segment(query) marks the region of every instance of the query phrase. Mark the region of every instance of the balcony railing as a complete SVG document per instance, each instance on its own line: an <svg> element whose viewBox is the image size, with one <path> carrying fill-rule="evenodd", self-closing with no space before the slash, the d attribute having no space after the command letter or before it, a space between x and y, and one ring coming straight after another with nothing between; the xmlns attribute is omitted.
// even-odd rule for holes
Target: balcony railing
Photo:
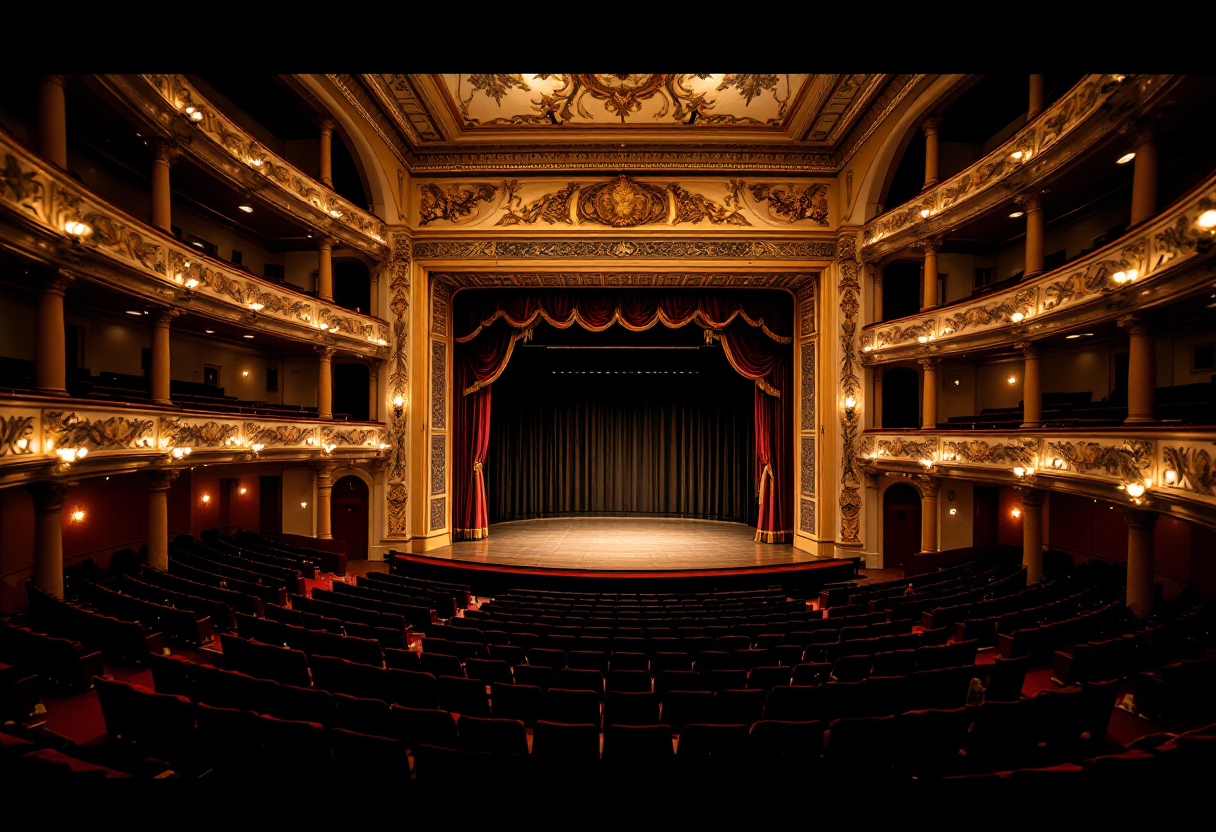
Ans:
<svg viewBox="0 0 1216 832"><path fill-rule="evenodd" d="M1064 328L1127 314L1131 310L1173 301L1209 287L1211 276L1196 264L1211 260L1216 251L1216 174L1156 217L1092 253L1038 277L977 300L968 299L911 317L868 325L861 336L863 361L900 360L924 352L950 352L1037 338Z"/></svg>
<svg viewBox="0 0 1216 832"><path fill-rule="evenodd" d="M385 223L300 170L258 141L223 113L180 75L101 75L100 80L112 92L121 97L147 120L173 135L183 135L190 140L183 143L185 151L205 163L240 189L254 189L267 201L311 226L379 259L387 259L390 253Z"/></svg>
<svg viewBox="0 0 1216 832"><path fill-rule="evenodd" d="M187 304L220 318L277 331L282 336L331 345L342 350L367 355L387 354L389 325L381 319L361 315L241 271L127 215L62 172L50 168L6 133L0 130L0 207L60 243L58 258L42 239L13 239L35 259L57 259L69 271L87 273L91 279L124 291L153 295L154 302ZM143 279L136 284L126 278L133 274Z"/></svg>
<svg viewBox="0 0 1216 832"><path fill-rule="evenodd" d="M1038 430L1006 435L983 435L940 431L868 432L858 445L857 462L862 468L882 473L915 473L1068 491L1135 507L1168 509L1210 525L1216 525L1216 470L1212 466L1216 445L1212 431L1172 429L1059 432Z"/></svg>
<svg viewBox="0 0 1216 832"><path fill-rule="evenodd" d="M215 464L229 462L383 458L387 455L390 440L383 424L278 419L234 414L189 412L150 407L110 406L67 400L50 403L44 401L0 405L0 485L64 474L70 471L108 473L159 462Z"/></svg>
<svg viewBox="0 0 1216 832"><path fill-rule="evenodd" d="M1013 193L1049 176L1067 162L1110 135L1111 119L1126 119L1172 86L1170 76L1088 75L999 147L961 172L923 192L914 199L873 218L864 229L861 250L862 260L871 261L907 246L922 236L937 236L1011 197Z"/></svg>

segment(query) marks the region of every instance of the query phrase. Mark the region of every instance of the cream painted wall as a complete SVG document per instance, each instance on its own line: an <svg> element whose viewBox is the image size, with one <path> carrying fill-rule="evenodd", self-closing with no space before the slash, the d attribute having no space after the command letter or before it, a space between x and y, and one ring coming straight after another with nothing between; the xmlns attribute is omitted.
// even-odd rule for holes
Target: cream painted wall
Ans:
<svg viewBox="0 0 1216 832"><path fill-rule="evenodd" d="M947 478L941 481L939 493L939 538L941 549L946 550L969 547L973 545L973 522L974 518L973 497L973 484L967 481ZM949 500L950 492L954 494L954 501ZM956 515L950 515L951 508L956 511Z"/></svg>
<svg viewBox="0 0 1216 832"><path fill-rule="evenodd" d="M974 288L974 278L975 256L968 254L943 253L938 256L938 273L947 275L945 301L949 303L968 297Z"/></svg>
<svg viewBox="0 0 1216 832"><path fill-rule="evenodd" d="M978 413L976 402L977 389L976 384L976 367L972 364L943 362L939 368L938 375L941 385L938 395L938 419L943 422L953 416L968 416ZM957 377L960 382L957 386L951 382L951 377Z"/></svg>
<svg viewBox="0 0 1216 832"><path fill-rule="evenodd" d="M284 468L282 475L282 529L283 533L311 536L315 535L315 502L314 472L308 467Z"/></svg>
<svg viewBox="0 0 1216 832"><path fill-rule="evenodd" d="M317 389L319 370L319 361L315 356L305 355L290 355L283 358L280 382L283 404L306 406L317 406Z"/></svg>
<svg viewBox="0 0 1216 832"><path fill-rule="evenodd" d="M304 291L309 292L315 291L316 275L319 271L319 251L303 251L301 252L288 252L283 255L283 262L286 281Z"/></svg>
<svg viewBox="0 0 1216 832"><path fill-rule="evenodd" d="M1022 398L1023 361L1017 360L1010 360L982 364L976 367L976 413L985 408L1002 408L1017 407ZM1015 383L1011 384L1007 381L1010 376L1015 377Z"/></svg>

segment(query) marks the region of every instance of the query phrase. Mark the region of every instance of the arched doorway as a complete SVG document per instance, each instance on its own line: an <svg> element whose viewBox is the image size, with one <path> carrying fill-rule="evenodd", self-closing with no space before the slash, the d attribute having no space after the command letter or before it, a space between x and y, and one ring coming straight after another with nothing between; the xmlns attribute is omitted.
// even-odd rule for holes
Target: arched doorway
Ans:
<svg viewBox="0 0 1216 832"><path fill-rule="evenodd" d="M369 498L367 485L360 477L349 475L338 480L333 486L331 494L331 531L334 539L345 541L346 547L347 559L366 559L368 555L368 526Z"/></svg>
<svg viewBox="0 0 1216 832"><path fill-rule="evenodd" d="M905 483L895 483L887 489L883 498L883 568L909 569L912 557L920 550L921 520L921 499L918 491L912 486Z"/></svg>
<svg viewBox="0 0 1216 832"><path fill-rule="evenodd" d="M883 429L920 428L919 388L920 384L919 373L914 369L906 367L889 367L884 370L882 377L883 395L881 416Z"/></svg>

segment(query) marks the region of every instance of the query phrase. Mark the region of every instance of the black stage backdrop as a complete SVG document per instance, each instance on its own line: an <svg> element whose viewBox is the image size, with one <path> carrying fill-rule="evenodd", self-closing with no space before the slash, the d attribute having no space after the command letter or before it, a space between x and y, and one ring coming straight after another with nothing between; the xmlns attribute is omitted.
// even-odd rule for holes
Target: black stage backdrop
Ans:
<svg viewBox="0 0 1216 832"><path fill-rule="evenodd" d="M756 523L758 506L755 481L754 382L739 375L728 363L719 346L706 347L699 327L669 330L660 326L641 334L615 327L598 334L575 328L562 331L543 324L535 329L533 344L518 344L510 365L495 384L486 474L490 522L568 515L663 515Z"/></svg>

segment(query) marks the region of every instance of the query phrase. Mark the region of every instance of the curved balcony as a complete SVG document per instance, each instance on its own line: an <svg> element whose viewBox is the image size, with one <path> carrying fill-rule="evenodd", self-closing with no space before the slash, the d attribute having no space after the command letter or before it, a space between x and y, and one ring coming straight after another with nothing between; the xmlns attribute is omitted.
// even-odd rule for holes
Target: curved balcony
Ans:
<svg viewBox="0 0 1216 832"><path fill-rule="evenodd" d="M30 399L0 407L0 487L43 479L111 475L155 467L252 462L285 462L373 460L386 458L390 448L387 430L382 423L296 420L228 413L202 412L124 404L119 406L62 399Z"/></svg>
<svg viewBox="0 0 1216 832"><path fill-rule="evenodd" d="M907 318L868 325L861 335L863 363L871 364L1009 345L1013 341L1033 340L1063 330L1119 317L1133 310L1168 304L1211 288L1211 262L1216 252L1216 174L1182 199L1112 243L1070 263L1006 290L976 299L969 298Z"/></svg>
<svg viewBox="0 0 1216 832"><path fill-rule="evenodd" d="M1172 514L1216 528L1216 473L1210 464L1216 449L1211 432L1159 429L1063 432L1036 430L978 438L975 434L934 431L867 432L858 445L857 464L868 473L923 475L1076 493L1089 497Z"/></svg>
<svg viewBox="0 0 1216 832"><path fill-rule="evenodd" d="M182 304L214 318L365 356L387 356L389 324L261 279L184 244L160 230L131 217L59 170L50 170L9 135L0 130L0 219L14 219L11 231L3 234L7 246L41 262L52 262L95 281L158 304Z"/></svg>
<svg viewBox="0 0 1216 832"><path fill-rule="evenodd" d="M916 199L878 215L865 226L860 252L863 261L873 261L912 244L916 239L941 235L1010 198L1013 193L1045 179L1110 135L1112 124L1126 120L1158 99L1178 81L1176 76L1131 75L1127 76L1089 75L996 149L964 170L921 193Z"/></svg>
<svg viewBox="0 0 1216 832"><path fill-rule="evenodd" d="M97 77L107 89L131 106L139 117L158 132L185 139L183 149L237 187L250 190L280 210L360 251L383 261L391 255L385 223L306 174L264 146L214 106L180 75L106 75Z"/></svg>

